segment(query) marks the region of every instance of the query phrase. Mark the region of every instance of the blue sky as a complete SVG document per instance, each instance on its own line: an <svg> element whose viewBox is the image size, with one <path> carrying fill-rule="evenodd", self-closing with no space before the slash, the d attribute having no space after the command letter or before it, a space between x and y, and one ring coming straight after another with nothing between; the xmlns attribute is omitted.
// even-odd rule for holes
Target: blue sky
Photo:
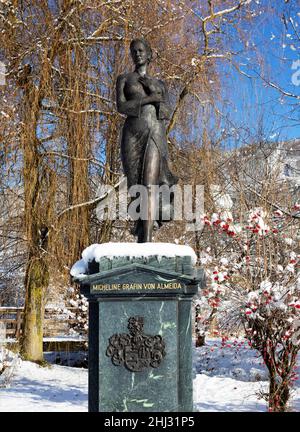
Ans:
<svg viewBox="0 0 300 432"><path fill-rule="evenodd" d="M290 5L281 0L271 2L267 0L259 2L270 9L268 13L262 13L245 29L248 47L245 51L245 45L238 40L234 42L234 48L237 54L234 59L236 65L251 78L244 76L233 67L223 63L219 65L219 70L226 75L226 84L223 89L223 95L228 102L226 113L239 130L244 126L248 131L252 129L254 136L261 129L265 138L271 141L300 138L300 115L299 100L282 95L279 91L269 86L265 81L270 81L279 86L286 91L300 96L300 39L296 36L300 34L300 3L295 1ZM245 137L239 136L237 140L240 146ZM291 16L293 21L288 21ZM258 10L262 6L258 5Z"/></svg>

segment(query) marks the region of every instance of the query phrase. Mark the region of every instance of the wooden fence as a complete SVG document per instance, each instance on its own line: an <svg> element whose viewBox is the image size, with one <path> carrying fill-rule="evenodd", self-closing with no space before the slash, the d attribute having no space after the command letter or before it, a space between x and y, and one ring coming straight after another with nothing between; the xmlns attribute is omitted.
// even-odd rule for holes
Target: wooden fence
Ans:
<svg viewBox="0 0 300 432"><path fill-rule="evenodd" d="M71 326L75 322L74 318L66 317L66 314L59 312L55 309L46 307L45 311L44 330L44 337L49 338L53 338L59 336L65 336L69 335ZM7 339L18 339L21 335L22 331L23 313L24 315L23 307L0 307L0 324L2 329L4 329L5 337ZM77 309L75 307L66 308L70 311L74 313Z"/></svg>

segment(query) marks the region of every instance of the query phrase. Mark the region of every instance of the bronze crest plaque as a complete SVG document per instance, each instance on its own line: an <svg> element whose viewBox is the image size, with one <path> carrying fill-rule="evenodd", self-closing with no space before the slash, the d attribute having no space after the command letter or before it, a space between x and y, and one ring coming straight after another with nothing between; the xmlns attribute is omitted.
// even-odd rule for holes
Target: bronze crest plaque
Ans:
<svg viewBox="0 0 300 432"><path fill-rule="evenodd" d="M144 321L144 317L129 317L128 324L129 334L123 333L119 334L115 334L109 338L109 345L106 351L107 356L111 357L112 363L116 366L124 365L129 370L133 372L140 372L150 367L157 368L166 354L165 349L165 343L160 335L151 336L143 334Z"/></svg>

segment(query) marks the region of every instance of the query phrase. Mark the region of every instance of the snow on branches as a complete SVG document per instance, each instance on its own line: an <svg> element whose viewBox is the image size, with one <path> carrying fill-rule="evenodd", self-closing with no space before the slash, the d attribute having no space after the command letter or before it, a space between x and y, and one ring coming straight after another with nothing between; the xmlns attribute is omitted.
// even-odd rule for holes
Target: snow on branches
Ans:
<svg viewBox="0 0 300 432"><path fill-rule="evenodd" d="M67 291L66 301L68 306L64 311L68 316L71 320L71 326L70 331L69 329L70 334L82 336L86 336L88 331L88 302L85 296L77 292L78 288L69 287ZM69 309L72 308L72 310Z"/></svg>

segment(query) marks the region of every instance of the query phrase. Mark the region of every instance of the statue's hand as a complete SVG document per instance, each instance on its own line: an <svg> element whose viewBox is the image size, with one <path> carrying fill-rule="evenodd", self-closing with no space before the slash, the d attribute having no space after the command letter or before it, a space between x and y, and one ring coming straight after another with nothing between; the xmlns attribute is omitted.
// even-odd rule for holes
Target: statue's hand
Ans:
<svg viewBox="0 0 300 432"><path fill-rule="evenodd" d="M145 77L139 77L138 79L139 81L143 86L146 89L151 93L149 94L155 93L159 93L159 91L161 91L153 79L143 76Z"/></svg>
<svg viewBox="0 0 300 432"><path fill-rule="evenodd" d="M161 93L162 92L155 92L151 93L149 97L150 97L152 102L157 103L163 102L163 97Z"/></svg>

